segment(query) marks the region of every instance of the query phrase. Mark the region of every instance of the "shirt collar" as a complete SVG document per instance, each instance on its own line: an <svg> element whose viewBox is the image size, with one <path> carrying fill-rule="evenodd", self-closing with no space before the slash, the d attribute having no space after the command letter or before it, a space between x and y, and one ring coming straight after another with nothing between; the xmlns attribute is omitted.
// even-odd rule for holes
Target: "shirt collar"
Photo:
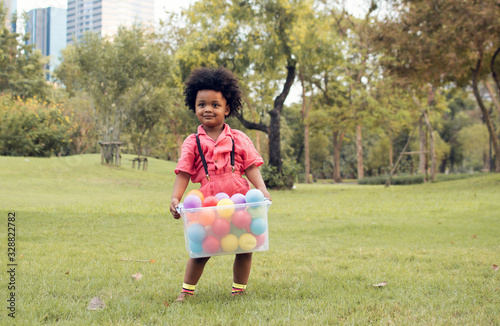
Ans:
<svg viewBox="0 0 500 326"><path fill-rule="evenodd" d="M224 127L216 142L215 141L216 144L228 137L233 139L233 135L232 130L229 126L228 124L224 123ZM205 135L206 137L211 139L206 133L202 125L199 125L198 128L198 134L201 135Z"/></svg>

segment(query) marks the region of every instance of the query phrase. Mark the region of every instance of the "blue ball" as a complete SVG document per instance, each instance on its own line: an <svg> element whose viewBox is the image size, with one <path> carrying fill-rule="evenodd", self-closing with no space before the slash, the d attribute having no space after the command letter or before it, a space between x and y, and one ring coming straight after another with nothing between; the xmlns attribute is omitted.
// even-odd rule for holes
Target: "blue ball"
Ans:
<svg viewBox="0 0 500 326"><path fill-rule="evenodd" d="M263 234L266 230L267 226L265 220L261 218L257 218L252 220L250 227L251 232L255 235L259 235Z"/></svg>
<svg viewBox="0 0 500 326"><path fill-rule="evenodd" d="M259 202L263 201L264 200L264 196L262 192L260 190L256 189L251 189L246 193L245 198L246 203Z"/></svg>
<svg viewBox="0 0 500 326"><path fill-rule="evenodd" d="M202 246L202 242L199 242L189 241L189 247L192 252L196 254L201 253L203 250Z"/></svg>
<svg viewBox="0 0 500 326"><path fill-rule="evenodd" d="M198 223L194 223L188 227L187 232L188 239L194 242L202 242L203 240L206 236L206 232L205 227Z"/></svg>

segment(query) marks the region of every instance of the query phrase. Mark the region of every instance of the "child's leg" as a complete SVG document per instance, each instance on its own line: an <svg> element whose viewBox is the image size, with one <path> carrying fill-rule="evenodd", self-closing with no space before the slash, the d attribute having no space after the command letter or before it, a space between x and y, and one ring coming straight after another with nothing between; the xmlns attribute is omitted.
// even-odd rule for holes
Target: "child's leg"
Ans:
<svg viewBox="0 0 500 326"><path fill-rule="evenodd" d="M232 293L233 295L243 293L246 288L248 281L250 273L252 260L252 253L245 253L243 254L236 254L234 263L233 268L233 288Z"/></svg>
<svg viewBox="0 0 500 326"><path fill-rule="evenodd" d="M185 272L184 281L183 287L181 293L178 297L176 301L182 302L186 296L190 296L194 294L194 289L200 278L203 272L204 268L210 257L205 257L201 258L190 258L188 261Z"/></svg>

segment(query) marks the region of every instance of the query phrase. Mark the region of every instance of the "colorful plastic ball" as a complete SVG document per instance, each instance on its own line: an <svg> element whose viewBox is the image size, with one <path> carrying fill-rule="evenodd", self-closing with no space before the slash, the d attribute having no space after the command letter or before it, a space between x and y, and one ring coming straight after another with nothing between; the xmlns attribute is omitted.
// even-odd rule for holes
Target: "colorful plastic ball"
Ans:
<svg viewBox="0 0 500 326"><path fill-rule="evenodd" d="M264 233L260 235L257 235L255 236L256 240L256 248L259 248L260 247L265 243L266 239L266 234Z"/></svg>
<svg viewBox="0 0 500 326"><path fill-rule="evenodd" d="M218 207L222 207L217 209L218 214L222 217L226 218L229 222L231 221L231 217L235 210L234 205L234 204L229 198L225 198L218 201L217 205ZM233 207L223 208L225 206L231 206Z"/></svg>
<svg viewBox="0 0 500 326"><path fill-rule="evenodd" d="M267 227L265 220L261 218L257 218L252 220L250 227L251 232L255 235L259 235L264 233Z"/></svg>
<svg viewBox="0 0 500 326"><path fill-rule="evenodd" d="M255 248L257 243L256 239L253 235L249 233L244 233L246 234L241 235L239 239L239 245L241 249L246 250L251 250Z"/></svg>
<svg viewBox="0 0 500 326"><path fill-rule="evenodd" d="M223 237L229 233L231 228L230 225L229 221L228 221L224 218L216 218L213 223L212 226L212 230L215 235L219 237Z"/></svg>
<svg viewBox="0 0 500 326"><path fill-rule="evenodd" d="M223 192L219 192L221 193L217 193L215 196L218 200L225 199L230 199L230 196L227 194Z"/></svg>
<svg viewBox="0 0 500 326"><path fill-rule="evenodd" d="M186 216L189 222L197 222L199 217L197 213L186 212Z"/></svg>
<svg viewBox="0 0 500 326"><path fill-rule="evenodd" d="M251 230L240 229L236 227L232 224L231 225L230 230L230 234L233 234L239 238L242 234L251 232L249 231Z"/></svg>
<svg viewBox="0 0 500 326"><path fill-rule="evenodd" d="M205 226L210 225L213 223L216 217L215 211L213 210L201 210L198 214L198 221L200 224Z"/></svg>
<svg viewBox="0 0 500 326"><path fill-rule="evenodd" d="M217 197L213 196L208 196L203 200L202 205L204 207L210 207L217 206L217 204L219 200Z"/></svg>
<svg viewBox="0 0 500 326"><path fill-rule="evenodd" d="M205 227L206 231L206 235L209 236L216 236L214 232L213 233L212 225L208 225L206 226Z"/></svg>
<svg viewBox="0 0 500 326"><path fill-rule="evenodd" d="M244 195L240 193L236 193L230 198L233 203L236 204L242 204L246 203L245 199L245 195Z"/></svg>
<svg viewBox="0 0 500 326"><path fill-rule="evenodd" d="M189 195L193 194L198 196L201 200L203 203L204 198L205 198L203 194L200 190L194 189L190 191L186 194Z"/></svg>
<svg viewBox="0 0 500 326"><path fill-rule="evenodd" d="M188 239L195 242L201 242L206 236L206 231L204 227L200 224L198 223L194 223L188 227L187 232Z"/></svg>
<svg viewBox="0 0 500 326"><path fill-rule="evenodd" d="M246 203L259 202L263 201L264 200L264 196L262 192L260 190L256 189L251 189L246 193L245 198Z"/></svg>
<svg viewBox="0 0 500 326"><path fill-rule="evenodd" d="M202 203L201 199L197 195L191 194L186 196L183 203L184 203L184 208L189 209L202 207Z"/></svg>
<svg viewBox="0 0 500 326"><path fill-rule="evenodd" d="M252 221L252 218L250 214L246 211L242 210L243 211L237 211L233 214L232 221L235 227L242 229L245 229L249 227Z"/></svg>
<svg viewBox="0 0 500 326"><path fill-rule="evenodd" d="M203 250L202 246L202 242L199 242L189 241L189 247L192 252L196 254L201 253Z"/></svg>
<svg viewBox="0 0 500 326"><path fill-rule="evenodd" d="M202 245L203 250L207 253L210 254L216 253L219 250L220 246L220 240L213 236L209 236L203 240Z"/></svg>
<svg viewBox="0 0 500 326"><path fill-rule="evenodd" d="M232 234L228 234L222 238L221 241L220 240L222 250L226 252L233 252L237 250L239 245L239 242L238 237Z"/></svg>
<svg viewBox="0 0 500 326"><path fill-rule="evenodd" d="M263 206L256 206L252 207L248 207L247 211L251 216L253 218L263 218L267 216L267 211L265 207Z"/></svg>

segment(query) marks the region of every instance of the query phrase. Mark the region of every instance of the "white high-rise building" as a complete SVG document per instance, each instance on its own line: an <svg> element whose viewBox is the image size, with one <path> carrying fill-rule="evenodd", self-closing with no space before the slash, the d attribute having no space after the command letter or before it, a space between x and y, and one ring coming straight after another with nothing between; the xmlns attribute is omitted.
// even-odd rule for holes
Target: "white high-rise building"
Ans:
<svg viewBox="0 0 500 326"><path fill-rule="evenodd" d="M153 26L154 22L154 0L68 0L67 17L67 40L68 44L73 43L73 39L80 40L85 32L90 31L97 33L102 36L115 35L120 25L129 26L135 25L148 26Z"/></svg>

